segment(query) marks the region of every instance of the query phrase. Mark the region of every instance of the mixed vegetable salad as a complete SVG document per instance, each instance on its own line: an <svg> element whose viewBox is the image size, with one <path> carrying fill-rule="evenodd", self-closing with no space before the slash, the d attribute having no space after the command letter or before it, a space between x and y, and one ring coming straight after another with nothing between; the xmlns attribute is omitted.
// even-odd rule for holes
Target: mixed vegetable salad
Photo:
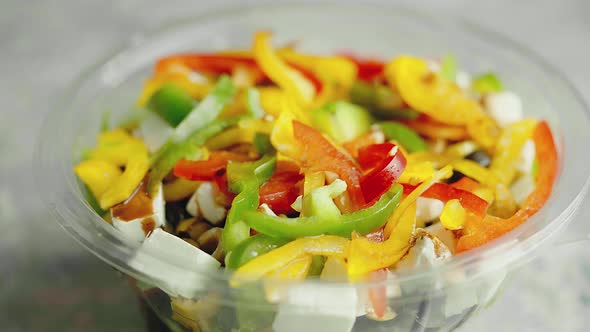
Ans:
<svg viewBox="0 0 590 332"><path fill-rule="evenodd" d="M96 144L73 169L90 192L89 202L117 229L146 248L169 250L181 261L215 270L222 266L234 271L230 284L236 287L248 281L272 277L296 281L316 277L327 280L384 280L390 271L414 267L424 260L433 264L485 244L516 228L539 210L550 195L557 170L557 152L550 129L545 121L524 117L520 97L504 88L495 74L486 73L473 77L459 69L452 55L436 60L404 55L397 56L388 61L362 58L348 53L321 56L299 53L293 45L273 49L270 32L257 32L251 49L204 53L176 54L159 59L139 98L131 119L112 128L106 120ZM387 315L386 296L373 288L369 293L371 314L379 319Z"/></svg>

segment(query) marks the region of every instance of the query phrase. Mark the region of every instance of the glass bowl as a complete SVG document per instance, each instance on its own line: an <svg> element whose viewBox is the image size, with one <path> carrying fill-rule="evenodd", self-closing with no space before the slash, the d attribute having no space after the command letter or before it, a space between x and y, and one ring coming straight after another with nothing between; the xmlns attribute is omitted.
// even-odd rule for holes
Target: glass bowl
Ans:
<svg viewBox="0 0 590 332"><path fill-rule="evenodd" d="M95 255L134 280L137 290L169 326L181 330L229 331L233 329L261 331L274 329L278 331L347 331L446 331L455 329L496 296L508 273L531 258L569 221L582 200L588 185L589 165L577 162L577 156L586 152L586 145L590 140L590 124L587 108L578 94L560 73L520 45L469 23L427 12L397 7L381 7L358 5L307 5L269 5L235 9L187 18L152 33L133 37L131 41L80 75L50 113L41 132L36 158L36 173L41 193L50 210L64 229ZM312 280L296 284L274 281L269 284L283 294L294 292L307 299L298 303L268 303L260 293L264 285L256 283L238 288L229 287L230 272L221 271L213 273L175 264L161 257L135 255L137 247L100 218L84 199L82 187L72 171L72 165L80 159L82 148L93 146L103 112L110 109L113 122L118 121L132 106L156 59L167 54L188 51L213 51L231 48L250 48L252 34L259 29L272 29L275 43L297 41L301 50L314 53L327 53L346 50L363 55L375 55L386 59L403 52L433 58L452 52L467 72L493 71L499 75L506 87L522 97L525 114L548 120L558 143L560 172L552 197L541 211L522 226L487 245L454 257L442 265L428 269L413 269L397 273L381 283L328 283ZM367 290L373 287L386 287L391 314L385 322L352 312L351 306L362 304ZM172 283L170 275L176 276Z"/></svg>

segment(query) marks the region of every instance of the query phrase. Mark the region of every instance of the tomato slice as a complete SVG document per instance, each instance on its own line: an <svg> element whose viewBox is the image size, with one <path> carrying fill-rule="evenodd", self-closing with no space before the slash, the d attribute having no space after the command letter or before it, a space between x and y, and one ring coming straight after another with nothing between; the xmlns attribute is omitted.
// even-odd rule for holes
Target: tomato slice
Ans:
<svg viewBox="0 0 590 332"><path fill-rule="evenodd" d="M294 120L293 125L294 136L302 148L298 161L302 167L314 171L330 171L338 174L340 178L346 182L348 187L347 190L351 200L353 210L357 210L364 205L365 200L361 189L360 180L362 173L360 169L355 162L350 156L339 150L333 145L318 131L298 121Z"/></svg>
<svg viewBox="0 0 590 332"><path fill-rule="evenodd" d="M224 170L227 166L228 161L249 161L251 158L242 154L228 151L212 151L208 160L191 161L184 159L180 160L175 166L173 172L175 176L187 179L193 181L212 181L218 173Z"/></svg>
<svg viewBox="0 0 590 332"><path fill-rule="evenodd" d="M299 168L295 163L281 160L277 162L276 168L271 178L260 187L260 203L266 203L276 214L289 214L295 211L291 207L291 205L298 196L302 194L302 187L300 182L305 177L300 172Z"/></svg>

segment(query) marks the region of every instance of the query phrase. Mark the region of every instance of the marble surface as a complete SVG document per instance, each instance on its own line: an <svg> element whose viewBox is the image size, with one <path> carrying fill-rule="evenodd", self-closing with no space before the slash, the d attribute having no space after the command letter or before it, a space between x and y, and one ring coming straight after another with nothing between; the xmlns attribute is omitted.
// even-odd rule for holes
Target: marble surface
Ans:
<svg viewBox="0 0 590 332"><path fill-rule="evenodd" d="M9 332L36 331L145 331L145 325L135 298L123 278L112 269L85 251L66 235L46 213L38 199L31 175L31 157L37 131L48 108L57 93L76 76L80 69L90 64L108 50L107 45L176 17L217 7L230 7L238 1L207 2L116 0L92 1L36 1L2 0L0 11L0 156L0 263L0 330ZM590 253L587 241L564 246L520 269L501 297L493 306L468 322L462 331L586 331L590 325ZM488 28L510 36L526 45L557 66L590 101L590 45L588 41L590 34L590 2L585 0L555 1L550 0L488 1L454 0L420 1L419 6L431 7L465 17ZM581 238L589 230L590 208L588 200L569 231ZM589 156L583 156L581 162L590 162ZM410 1L400 1L408 5L417 5Z"/></svg>

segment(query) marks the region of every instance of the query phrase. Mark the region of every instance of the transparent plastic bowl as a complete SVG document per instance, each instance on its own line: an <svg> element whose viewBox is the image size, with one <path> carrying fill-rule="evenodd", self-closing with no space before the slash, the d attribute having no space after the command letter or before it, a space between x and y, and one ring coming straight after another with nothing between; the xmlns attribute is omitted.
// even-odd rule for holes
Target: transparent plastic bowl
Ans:
<svg viewBox="0 0 590 332"><path fill-rule="evenodd" d="M532 257L569 221L582 200L588 185L589 165L578 162L578 156L586 153L590 135L590 124L587 109L579 95L560 73L520 45L469 23L431 13L393 7L373 7L358 5L267 5L262 7L243 8L192 17L152 33L132 38L131 42L83 73L65 94L49 115L41 133L36 160L36 172L41 192L50 210L65 230L99 258L138 281L138 291L170 327L184 329L171 318L206 331L228 331L234 328L257 331L269 330L277 315L289 316L291 330L328 331L345 329L341 322L350 320L350 294L359 294L360 302L370 287L385 286L388 292L388 304L397 316L393 319L380 322L364 316L356 318L353 331L424 331L453 330L494 298L509 271ZM160 257L135 256L137 247L99 217L84 199L81 186L71 168L80 157L82 148L94 146L102 112L110 109L114 122L131 108L156 59L167 54L186 51L209 51L250 47L252 35L258 29L272 29L277 44L296 40L301 50L317 53L350 50L362 55L377 55L386 59L404 52L433 58L452 52L466 71L474 73L492 71L498 74L505 86L522 97L526 114L548 120L558 143L560 172L552 197L541 211L522 226L483 247L454 257L444 264L431 269L415 269L397 273L394 278L380 283L324 283L314 280L298 284L272 282L276 288L310 295L308 304L267 303L259 297L260 283L237 289L228 286L229 273L225 271L212 273L174 264ZM329 292L336 293L336 301L323 301ZM191 291L188 299L179 299L188 287ZM175 312L171 308L170 301L175 298Z"/></svg>

